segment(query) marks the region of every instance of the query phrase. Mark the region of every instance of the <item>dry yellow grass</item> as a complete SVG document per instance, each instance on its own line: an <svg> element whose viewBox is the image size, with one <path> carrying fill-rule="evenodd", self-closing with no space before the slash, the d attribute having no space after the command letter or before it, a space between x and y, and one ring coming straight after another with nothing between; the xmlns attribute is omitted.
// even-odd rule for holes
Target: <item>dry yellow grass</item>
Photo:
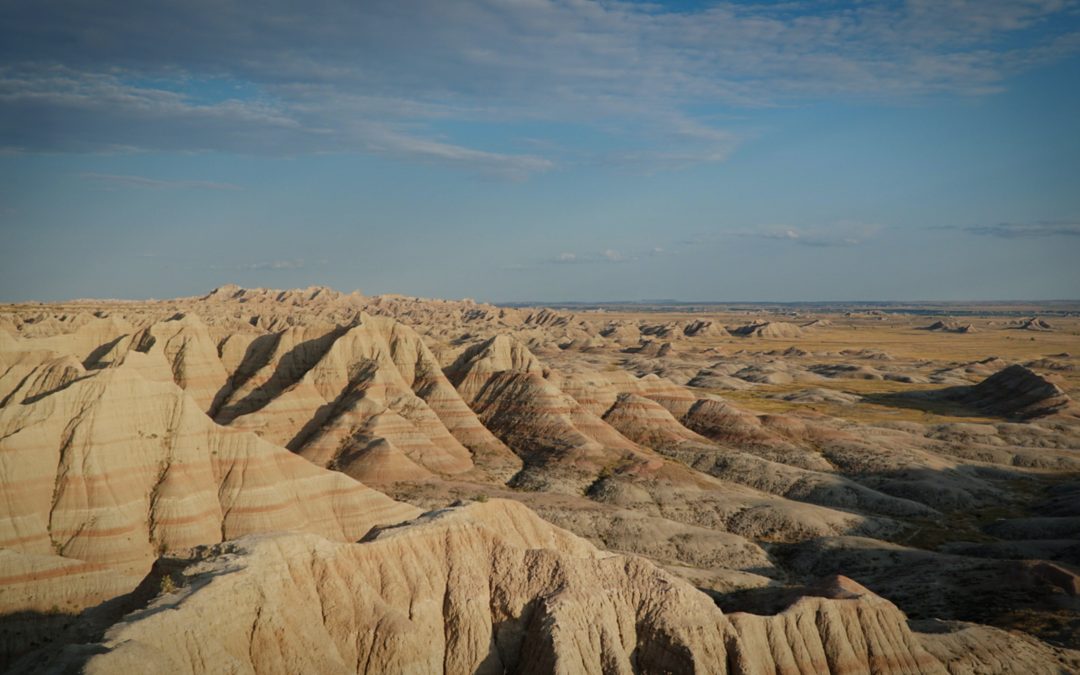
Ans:
<svg viewBox="0 0 1080 675"><path fill-rule="evenodd" d="M884 319L874 315L805 314L795 317L782 314L750 313L712 313L665 311L607 311L601 314L582 313L593 320L642 322L652 324L701 319L732 327L759 320L805 324L814 319L827 319L832 325L807 329L801 337L783 339L730 337L695 338L693 352L712 348L729 357L744 351L748 358L769 353L778 354L790 348L810 353L798 363L848 363L901 372L922 371L953 367L995 357L1010 363L1025 363L1068 352L1072 358L1057 359L1073 363L1075 370L1051 371L1061 387L1075 397L1080 394L1080 317L1054 317L1049 320L1055 330L1045 332L1018 330L1009 325L1019 317L985 316L965 316L956 322L975 326L975 333L953 333L924 330L940 317L919 315L886 315ZM940 388L944 385L836 378L810 384L759 385L744 391L711 390L715 393L760 412L811 411L860 422L907 421L929 423L994 421L945 402L920 402L902 406L895 401L881 402L867 400L855 405L782 401L775 395L816 387L861 395L888 394ZM839 353L845 351L875 350L887 353L893 360L869 360ZM1034 308L1018 306L1018 310Z"/></svg>
<svg viewBox="0 0 1080 675"><path fill-rule="evenodd" d="M907 421L925 424L936 424L956 422L978 423L1000 421L993 418L971 414L962 408L939 401L919 401L919 407L903 407L893 404L876 403L866 399L857 404L847 405L832 403L811 403L782 400L771 395L788 393L804 389L808 386L804 384L762 385L757 389L738 391L718 391L714 392L747 408L762 413L786 413L808 411L861 423L878 423L892 421ZM815 387L862 395L878 393L891 393L939 388L932 385L909 385L886 381L840 380L814 384Z"/></svg>

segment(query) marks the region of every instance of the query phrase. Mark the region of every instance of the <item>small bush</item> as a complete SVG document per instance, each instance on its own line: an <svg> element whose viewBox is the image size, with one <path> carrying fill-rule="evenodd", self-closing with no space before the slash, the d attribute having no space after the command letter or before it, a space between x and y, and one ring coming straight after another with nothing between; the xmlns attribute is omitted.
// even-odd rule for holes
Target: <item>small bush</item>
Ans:
<svg viewBox="0 0 1080 675"><path fill-rule="evenodd" d="M159 590L161 594L169 594L174 592L178 589L176 585L171 574L162 577Z"/></svg>

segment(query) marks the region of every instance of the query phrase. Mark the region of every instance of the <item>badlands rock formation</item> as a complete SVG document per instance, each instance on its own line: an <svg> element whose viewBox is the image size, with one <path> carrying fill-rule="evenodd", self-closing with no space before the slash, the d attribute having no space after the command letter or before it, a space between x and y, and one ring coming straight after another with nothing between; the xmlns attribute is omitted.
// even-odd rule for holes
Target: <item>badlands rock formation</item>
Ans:
<svg viewBox="0 0 1080 675"><path fill-rule="evenodd" d="M972 324L963 324L953 321L943 321L939 320L924 328L929 331L936 331L954 333L968 333L977 332L977 330Z"/></svg>
<svg viewBox="0 0 1080 675"><path fill-rule="evenodd" d="M688 337L720 337L728 334L727 330L719 324L711 321L695 320L683 325L682 332Z"/></svg>
<svg viewBox="0 0 1080 675"><path fill-rule="evenodd" d="M1022 418L1027 418L1066 413L1078 414L1077 406L1059 386L1046 377L1037 374L1024 366L1012 365L994 374L973 387L957 395L957 400L987 412Z"/></svg>
<svg viewBox="0 0 1080 675"><path fill-rule="evenodd" d="M1053 325L1038 317L1031 317L1031 318L1021 321L1018 327L1023 330L1044 331L1048 331L1053 330Z"/></svg>
<svg viewBox="0 0 1080 675"><path fill-rule="evenodd" d="M772 322L755 322L738 327L730 331L732 335L747 337L782 338L790 338L802 336L803 329L796 325L791 323L779 321Z"/></svg>
<svg viewBox="0 0 1080 675"><path fill-rule="evenodd" d="M60 599L79 607L102 596L94 582L85 588L64 582L65 575L115 568L112 573L140 578L160 554L267 530L300 529L343 541L355 539L377 524L397 521L417 512L337 473L326 471L254 435L221 427L208 418L194 399L175 384L148 380L143 374L151 357L132 351L120 365L70 379L44 376L58 369L56 359L43 362L24 382L52 381L53 387L19 399L0 408L0 475L2 479L4 516L0 521L0 547L21 573L8 579L2 590L7 610L46 610Z"/></svg>
<svg viewBox="0 0 1080 675"><path fill-rule="evenodd" d="M1073 654L986 628L945 625L929 636L912 631L898 608L844 577L834 577L774 616L723 613L702 592L644 560L603 553L569 533L550 526L519 504L498 501L431 512L412 522L375 530L358 544L336 544L312 535L260 535L194 550L186 559L164 561L150 578L169 578L178 590L164 593L105 632L99 645L71 649L49 660L27 659L21 666L82 667L88 672L241 672L650 673L899 672L908 673L948 673L953 664L974 670L1003 664L1010 668L1068 668L1080 665ZM996 642L1019 643L1018 653L1002 653ZM211 617L213 623L193 637L191 630ZM994 652L985 663L977 654Z"/></svg>
<svg viewBox="0 0 1080 675"><path fill-rule="evenodd" d="M1055 330L1025 336L968 312L974 331L962 339L923 329L927 319L860 312L730 313L561 311L307 289L284 292L231 286L199 297L150 302L85 302L0 307L0 659L17 671L290 672L1066 672L1080 668L1080 546L1080 420L1072 399L1080 385L1074 319L1054 317Z"/></svg>

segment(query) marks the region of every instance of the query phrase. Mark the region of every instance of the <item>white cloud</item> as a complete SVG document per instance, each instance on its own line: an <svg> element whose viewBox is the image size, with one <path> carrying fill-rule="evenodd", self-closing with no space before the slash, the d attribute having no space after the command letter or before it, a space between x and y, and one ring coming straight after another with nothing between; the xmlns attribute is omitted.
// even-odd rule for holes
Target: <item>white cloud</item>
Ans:
<svg viewBox="0 0 1080 675"><path fill-rule="evenodd" d="M330 119L325 111L291 101L253 101L227 100L211 103L197 102L190 96L149 86L126 83L118 77L51 67L14 75L0 70L0 127L16 129L14 137L0 136L8 151L46 150L51 151L122 150L206 151L219 150L261 154L356 151L421 162L463 166L481 173L517 179L554 168L553 161L527 154L506 154L479 150L418 135L396 128L394 123L351 118L340 120ZM116 176L90 173L83 176L90 180L146 187L200 187L213 190L212 184L195 181L160 181L134 176ZM52 121L47 127L33 121L44 115ZM376 108L389 105L380 99L373 104Z"/></svg>
<svg viewBox="0 0 1080 675"><path fill-rule="evenodd" d="M937 94L978 95L1000 90L1006 77L1080 50L1076 0L912 0L905 3L783 4L718 2L698 11L672 12L657 5L618 1L538 0L510 3L449 3L432 0L373 0L361 3L315 0L303 6L271 0L257 11L197 2L144 4L106 0L56 11L51 3L9 3L0 7L0 44L5 44L5 67L0 70L0 130L0 151L213 150L252 153L360 152L454 166L518 180L569 163L643 166L651 171L726 160L744 133L701 112L711 107L744 108L797 104L836 98L896 101ZM536 145L535 129L517 136L514 126L539 122L579 125L605 137L604 150ZM461 122L508 127L497 146L486 147L445 127Z"/></svg>

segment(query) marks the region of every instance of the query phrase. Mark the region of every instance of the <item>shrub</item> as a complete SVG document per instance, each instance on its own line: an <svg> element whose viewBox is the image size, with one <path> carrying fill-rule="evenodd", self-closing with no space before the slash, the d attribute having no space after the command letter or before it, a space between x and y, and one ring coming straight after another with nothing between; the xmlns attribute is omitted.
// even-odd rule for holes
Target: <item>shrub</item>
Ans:
<svg viewBox="0 0 1080 675"><path fill-rule="evenodd" d="M178 589L171 574L168 574L163 576L161 580L159 589L161 594L169 594L174 592Z"/></svg>

